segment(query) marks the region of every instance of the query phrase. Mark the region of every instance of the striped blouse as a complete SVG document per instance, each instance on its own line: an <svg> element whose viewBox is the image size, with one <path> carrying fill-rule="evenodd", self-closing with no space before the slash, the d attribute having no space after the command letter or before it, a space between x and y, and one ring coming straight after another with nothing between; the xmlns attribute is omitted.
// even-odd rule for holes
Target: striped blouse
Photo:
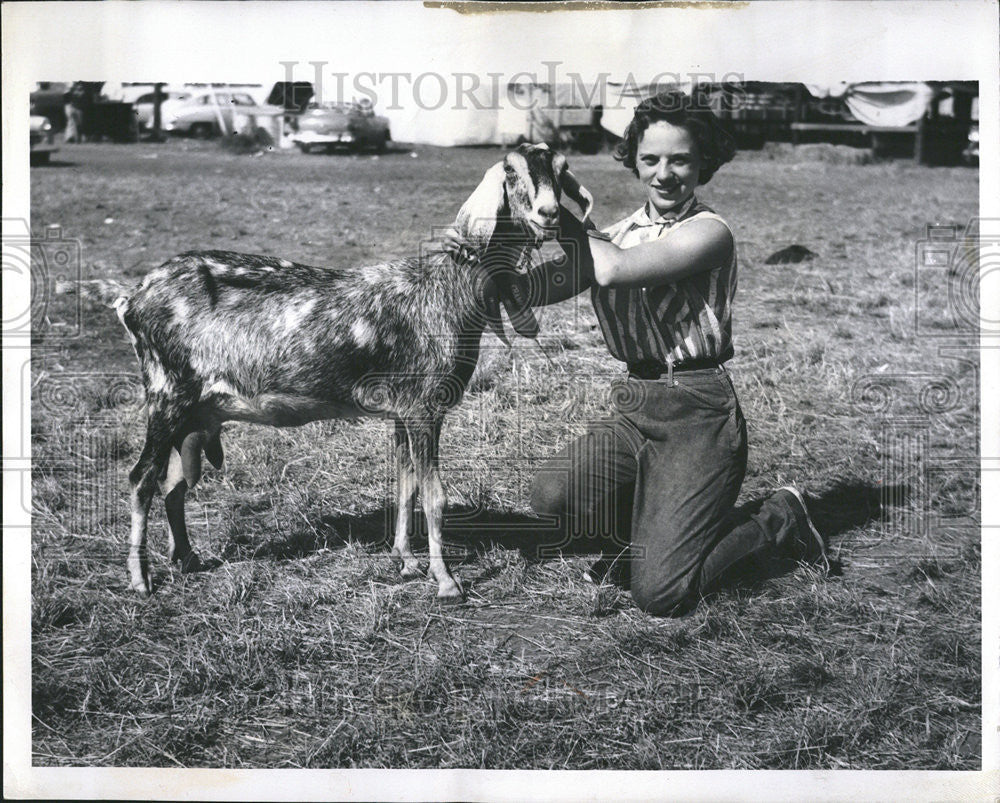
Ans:
<svg viewBox="0 0 1000 803"><path fill-rule="evenodd" d="M737 258L735 248L730 263L669 283L642 288L621 288L592 286L592 300L608 348L615 358L628 363L651 360L679 364L693 360L712 359L724 362L732 357L731 306L737 283ZM692 196L675 218L651 220L644 207L604 231L617 246L627 248L668 236L670 232L694 219L716 219L728 226L722 218Z"/></svg>

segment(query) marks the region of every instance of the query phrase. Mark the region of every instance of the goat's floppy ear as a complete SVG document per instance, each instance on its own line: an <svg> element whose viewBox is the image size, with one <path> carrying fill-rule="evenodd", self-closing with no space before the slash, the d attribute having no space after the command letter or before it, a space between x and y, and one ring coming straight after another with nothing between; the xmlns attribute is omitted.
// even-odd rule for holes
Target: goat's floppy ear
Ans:
<svg viewBox="0 0 1000 803"><path fill-rule="evenodd" d="M566 160L562 156L559 171L562 190L579 206L583 213L583 221L588 218L593 208L594 200L592 195L579 181L569 169Z"/></svg>
<svg viewBox="0 0 1000 803"><path fill-rule="evenodd" d="M504 163L500 162L487 170L481 182L462 206L456 219L456 228L465 239L481 248L487 245L494 232L498 217L502 215L506 204L505 183L506 176Z"/></svg>

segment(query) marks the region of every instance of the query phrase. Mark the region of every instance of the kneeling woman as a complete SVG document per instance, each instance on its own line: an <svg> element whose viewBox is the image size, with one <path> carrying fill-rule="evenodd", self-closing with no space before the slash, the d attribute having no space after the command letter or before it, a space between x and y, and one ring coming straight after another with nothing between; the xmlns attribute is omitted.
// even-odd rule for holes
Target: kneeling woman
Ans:
<svg viewBox="0 0 1000 803"><path fill-rule="evenodd" d="M697 199L695 192L735 155L734 145L710 110L698 107L681 93L664 93L640 103L614 156L638 178L645 202L635 212L602 232L582 224L562 208L562 235L577 241L579 282L565 282L565 264L545 263L534 270L532 304L552 304L588 288L611 357L627 364L628 374L613 423L596 426L542 467L533 485L532 506L538 514L558 516L577 533L610 512L622 550L609 549L588 575L598 580L608 571L629 579L635 604L653 615L680 615L692 609L703 596L779 557L825 561L824 541L812 525L802 496L793 487L776 490L750 519L734 525L733 510L747 466L746 424L724 363L733 356L732 308L737 282L737 254L729 224Z"/></svg>

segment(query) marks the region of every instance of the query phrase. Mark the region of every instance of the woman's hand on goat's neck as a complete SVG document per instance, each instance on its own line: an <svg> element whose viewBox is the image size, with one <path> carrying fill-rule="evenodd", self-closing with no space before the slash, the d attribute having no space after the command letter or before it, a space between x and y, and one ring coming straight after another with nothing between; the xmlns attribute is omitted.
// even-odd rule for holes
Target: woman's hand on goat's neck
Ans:
<svg viewBox="0 0 1000 803"><path fill-rule="evenodd" d="M594 224L588 220L582 223L564 207L560 206L560 238L565 256L545 261L529 270L532 275L528 284L531 289L530 306L546 306L566 300L590 288L593 283L593 268L589 240L585 230L594 228Z"/></svg>
<svg viewBox="0 0 1000 803"><path fill-rule="evenodd" d="M468 257L471 253L457 228L453 226L444 230L440 237L440 243L442 250L450 256L454 260L458 261Z"/></svg>
<svg viewBox="0 0 1000 803"><path fill-rule="evenodd" d="M664 238L624 249L608 241L590 237L595 282L602 287L646 287L669 283L728 264L735 246L729 229L718 220L696 220L685 224Z"/></svg>

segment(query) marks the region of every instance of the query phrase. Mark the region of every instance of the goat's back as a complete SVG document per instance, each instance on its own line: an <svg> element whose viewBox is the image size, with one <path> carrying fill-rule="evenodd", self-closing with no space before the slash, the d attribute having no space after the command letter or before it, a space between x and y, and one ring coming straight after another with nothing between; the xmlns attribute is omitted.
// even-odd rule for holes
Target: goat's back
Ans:
<svg viewBox="0 0 1000 803"><path fill-rule="evenodd" d="M441 382L450 386L442 395L460 395L465 385L455 388L456 361L467 348L457 341L469 292L455 276L441 276L449 261L443 256L417 260L402 260L346 270L312 267L272 257L220 251L182 253L151 272L121 310L122 320L135 339L140 360L153 359L180 379L197 381L207 388L220 384L247 398L273 394L297 395L403 414L410 402L424 408L428 397L442 397Z"/></svg>

